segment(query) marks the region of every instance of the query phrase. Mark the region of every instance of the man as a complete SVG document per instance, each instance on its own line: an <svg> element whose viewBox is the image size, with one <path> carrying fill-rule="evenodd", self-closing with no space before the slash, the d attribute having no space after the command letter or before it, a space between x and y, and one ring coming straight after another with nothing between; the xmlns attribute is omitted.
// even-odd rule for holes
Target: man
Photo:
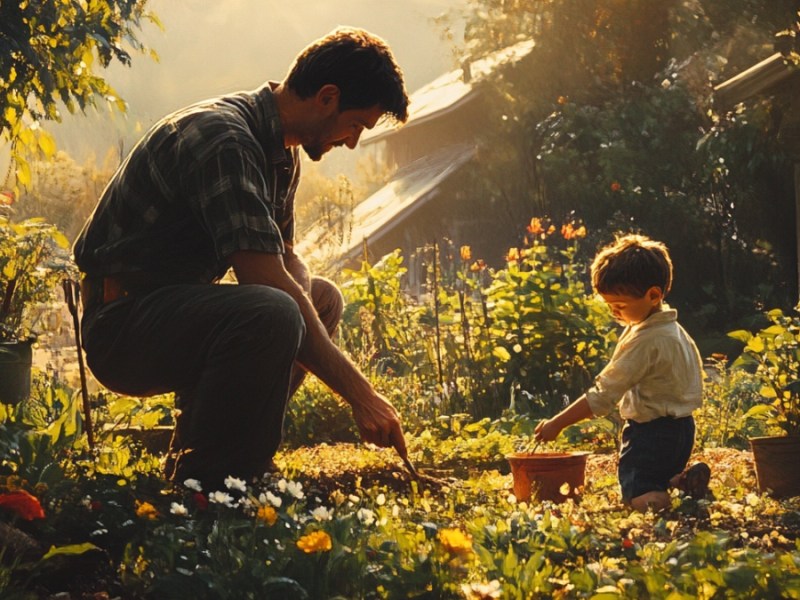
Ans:
<svg viewBox="0 0 800 600"><path fill-rule="evenodd" d="M335 146L355 147L363 130L372 128L384 114L405 123L408 101L401 72L385 42L363 30L340 28L309 46L299 54L283 83L269 82L259 89L210 100L176 112L155 125L134 148L113 177L74 246L75 260L84 275L82 332L88 364L99 381L112 390L135 396L175 391L180 411L170 453L173 461L168 474L178 481L197 478L210 490L228 476L254 478L268 470L280 441L286 403L308 369L350 403L363 440L407 454L398 412L330 340L342 314L342 296L330 281L310 277L305 264L293 253L294 196L299 176L299 146L315 161ZM216 284L231 267L239 285Z"/></svg>

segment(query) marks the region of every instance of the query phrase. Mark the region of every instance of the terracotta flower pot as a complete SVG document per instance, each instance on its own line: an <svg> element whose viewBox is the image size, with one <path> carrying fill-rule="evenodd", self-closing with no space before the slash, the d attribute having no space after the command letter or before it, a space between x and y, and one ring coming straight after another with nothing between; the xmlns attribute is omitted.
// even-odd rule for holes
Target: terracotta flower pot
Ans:
<svg viewBox="0 0 800 600"><path fill-rule="evenodd" d="M776 498L784 498L800 496L800 470L797 466L800 462L800 436L782 436L778 437L762 437L749 439L753 454L759 489L762 493L767 493Z"/></svg>
<svg viewBox="0 0 800 600"><path fill-rule="evenodd" d="M30 393L31 383L32 351L31 345L35 340L31 338L21 341L0 342L0 402L8 404L17 404L28 397Z"/></svg>
<svg viewBox="0 0 800 600"><path fill-rule="evenodd" d="M527 501L534 497L540 501L547 500L559 503L569 498L577 498L585 482L585 469L588 452L574 452L572 453L517 453L506 457L510 464L514 483L514 494L519 501Z"/></svg>

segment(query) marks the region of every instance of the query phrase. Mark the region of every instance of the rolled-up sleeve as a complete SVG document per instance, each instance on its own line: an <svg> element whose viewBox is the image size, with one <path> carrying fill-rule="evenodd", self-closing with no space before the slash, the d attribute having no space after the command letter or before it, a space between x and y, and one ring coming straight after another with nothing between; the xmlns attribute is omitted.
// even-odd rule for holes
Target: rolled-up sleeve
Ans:
<svg viewBox="0 0 800 600"><path fill-rule="evenodd" d="M587 401L592 412L596 416L603 416L611 412L627 391L632 390L645 375L652 359L648 350L635 343L621 343L612 360L596 378L594 384L585 394Z"/></svg>

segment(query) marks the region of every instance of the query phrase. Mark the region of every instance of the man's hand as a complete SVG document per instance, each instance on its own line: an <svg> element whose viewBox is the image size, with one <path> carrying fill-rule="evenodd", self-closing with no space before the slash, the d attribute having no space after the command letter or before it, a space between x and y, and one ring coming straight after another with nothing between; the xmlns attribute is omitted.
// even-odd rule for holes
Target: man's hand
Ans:
<svg viewBox="0 0 800 600"><path fill-rule="evenodd" d="M376 392L366 401L352 403L353 415L364 442L369 442L381 447L394 447L402 458L407 458L407 450L401 423L396 408L382 395Z"/></svg>
<svg viewBox="0 0 800 600"><path fill-rule="evenodd" d="M548 442L556 439L562 429L554 419L541 420L536 427L534 433L534 438L537 442L542 441Z"/></svg>

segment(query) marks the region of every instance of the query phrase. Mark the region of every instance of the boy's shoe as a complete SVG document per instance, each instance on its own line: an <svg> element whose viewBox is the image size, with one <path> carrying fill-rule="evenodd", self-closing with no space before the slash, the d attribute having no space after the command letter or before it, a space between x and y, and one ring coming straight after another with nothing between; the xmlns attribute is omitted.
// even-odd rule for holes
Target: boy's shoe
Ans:
<svg viewBox="0 0 800 600"><path fill-rule="evenodd" d="M708 486L711 472L709 466L701 461L693 465L681 473L675 486L686 495L691 496L693 499L698 500L705 499L709 492Z"/></svg>

